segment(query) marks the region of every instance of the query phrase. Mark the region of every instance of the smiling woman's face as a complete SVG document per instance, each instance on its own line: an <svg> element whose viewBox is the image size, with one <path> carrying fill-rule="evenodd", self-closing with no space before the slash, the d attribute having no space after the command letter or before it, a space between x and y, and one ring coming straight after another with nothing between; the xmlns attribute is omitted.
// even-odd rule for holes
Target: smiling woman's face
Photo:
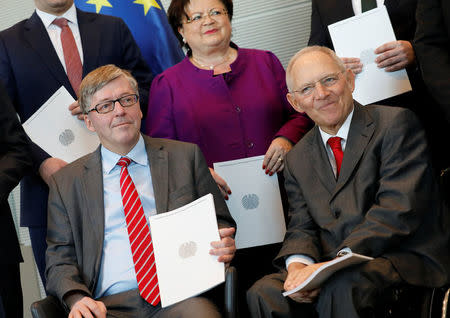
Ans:
<svg viewBox="0 0 450 318"><path fill-rule="evenodd" d="M194 53L220 47L228 47L230 42L232 29L230 20L227 14L223 14L226 10L224 4L219 0L191 0L189 4L186 6L185 10L189 18L194 19L189 24L184 17L182 21L182 27L178 29L180 33L184 38ZM193 17L203 17L196 21ZM219 12L222 14L215 14Z"/></svg>

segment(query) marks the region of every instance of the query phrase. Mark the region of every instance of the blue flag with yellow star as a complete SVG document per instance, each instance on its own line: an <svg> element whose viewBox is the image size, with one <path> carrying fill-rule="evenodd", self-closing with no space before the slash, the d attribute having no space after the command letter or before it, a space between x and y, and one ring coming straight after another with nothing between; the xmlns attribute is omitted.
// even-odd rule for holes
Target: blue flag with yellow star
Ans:
<svg viewBox="0 0 450 318"><path fill-rule="evenodd" d="M167 68L179 62L184 58L184 54L168 22L166 14L160 0L74 0L76 7L84 11L87 11L110 15L122 18L129 28L142 52L143 57L151 68L154 75L159 74Z"/></svg>

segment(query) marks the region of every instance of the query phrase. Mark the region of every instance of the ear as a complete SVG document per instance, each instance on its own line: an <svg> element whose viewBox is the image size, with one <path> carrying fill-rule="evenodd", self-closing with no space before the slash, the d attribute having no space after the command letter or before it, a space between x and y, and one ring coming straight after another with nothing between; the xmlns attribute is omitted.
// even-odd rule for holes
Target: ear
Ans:
<svg viewBox="0 0 450 318"><path fill-rule="evenodd" d="M94 132L96 131L94 126L91 120L90 119L88 114L84 114L84 121L86 125L86 126L90 131Z"/></svg>
<svg viewBox="0 0 450 318"><path fill-rule="evenodd" d="M352 94L355 88L355 75L351 69L347 69L345 72L346 79L347 83L350 87Z"/></svg>
<svg viewBox="0 0 450 318"><path fill-rule="evenodd" d="M302 108L300 104L295 97L295 93L292 93L288 92L286 96L288 101L291 105L297 112L304 113L304 109Z"/></svg>

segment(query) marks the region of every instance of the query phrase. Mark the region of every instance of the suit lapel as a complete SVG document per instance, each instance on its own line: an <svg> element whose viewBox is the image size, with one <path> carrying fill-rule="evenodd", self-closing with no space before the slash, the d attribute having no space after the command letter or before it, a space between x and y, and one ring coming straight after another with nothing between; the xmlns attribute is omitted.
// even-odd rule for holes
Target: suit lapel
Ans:
<svg viewBox="0 0 450 318"><path fill-rule="evenodd" d="M46 65L52 75L74 96L76 96L75 92L74 92L63 67L48 35L48 33L36 12L35 11L25 24L25 29L24 34L25 38L29 43L30 45L40 58L42 64Z"/></svg>
<svg viewBox="0 0 450 318"><path fill-rule="evenodd" d="M310 143L309 147L311 156L309 156L311 163L315 170L316 174L322 183L325 187L331 194L334 190L336 185L336 180L325 148L319 131L319 127L317 125L313 128L314 130L314 136L310 139Z"/></svg>
<svg viewBox="0 0 450 318"><path fill-rule="evenodd" d="M345 185L351 176L362 156L375 130L375 126L372 119L369 115L359 103L355 102L355 106L345 150L340 173L334 195L338 193L341 188Z"/></svg>
<svg viewBox="0 0 450 318"><path fill-rule="evenodd" d="M91 268L95 272L90 275L94 278L92 281L93 286L88 286L90 290L95 290L95 282L97 282L100 267L104 238L105 221L104 208L104 204L103 181L101 160L100 145L97 149L85 163L85 170L82 179L83 189L85 190L84 195L86 199L86 204L85 208L89 217L90 221L91 230L86 232L93 236L92 242L99 242L96 244L92 244L93 250L90 255L92 255L92 259L86 261L92 266L86 266L86 268Z"/></svg>
<svg viewBox="0 0 450 318"><path fill-rule="evenodd" d="M100 40L101 32L92 32L99 27L95 25L95 15L89 14L77 9L77 17L83 51L83 78L91 70L95 69L98 65L98 58L100 55L100 48L101 42Z"/></svg>
<svg viewBox="0 0 450 318"><path fill-rule="evenodd" d="M157 213L162 213L167 211L168 207L168 190L169 192L168 183L168 152L164 150L162 145L157 145L151 138L144 136L144 139L149 160L150 167L153 187L155 199L156 209Z"/></svg>

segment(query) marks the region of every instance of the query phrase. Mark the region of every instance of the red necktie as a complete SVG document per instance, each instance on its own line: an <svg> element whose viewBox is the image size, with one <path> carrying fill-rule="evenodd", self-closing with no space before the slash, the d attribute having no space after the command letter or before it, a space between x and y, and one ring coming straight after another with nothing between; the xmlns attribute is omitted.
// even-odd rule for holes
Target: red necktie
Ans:
<svg viewBox="0 0 450 318"><path fill-rule="evenodd" d="M121 167L120 178L120 186L127 227L138 286L141 296L152 305L156 306L160 301L159 289L152 243L150 232L139 196L127 168L131 161L129 158L121 157L117 164Z"/></svg>
<svg viewBox="0 0 450 318"><path fill-rule="evenodd" d="M336 179L339 175L339 174L343 157L343 151L341 145L341 138L339 137L330 137L327 142L330 146L333 152L335 158L337 171L336 172Z"/></svg>
<svg viewBox="0 0 450 318"><path fill-rule="evenodd" d="M70 28L68 25L67 19L63 18L58 18L53 21L53 25L54 24L61 28L61 37L60 35L63 50L66 67L67 74L72 87L77 95L78 97L78 90L80 86L82 77L82 65L81 60L77 46L74 37Z"/></svg>

